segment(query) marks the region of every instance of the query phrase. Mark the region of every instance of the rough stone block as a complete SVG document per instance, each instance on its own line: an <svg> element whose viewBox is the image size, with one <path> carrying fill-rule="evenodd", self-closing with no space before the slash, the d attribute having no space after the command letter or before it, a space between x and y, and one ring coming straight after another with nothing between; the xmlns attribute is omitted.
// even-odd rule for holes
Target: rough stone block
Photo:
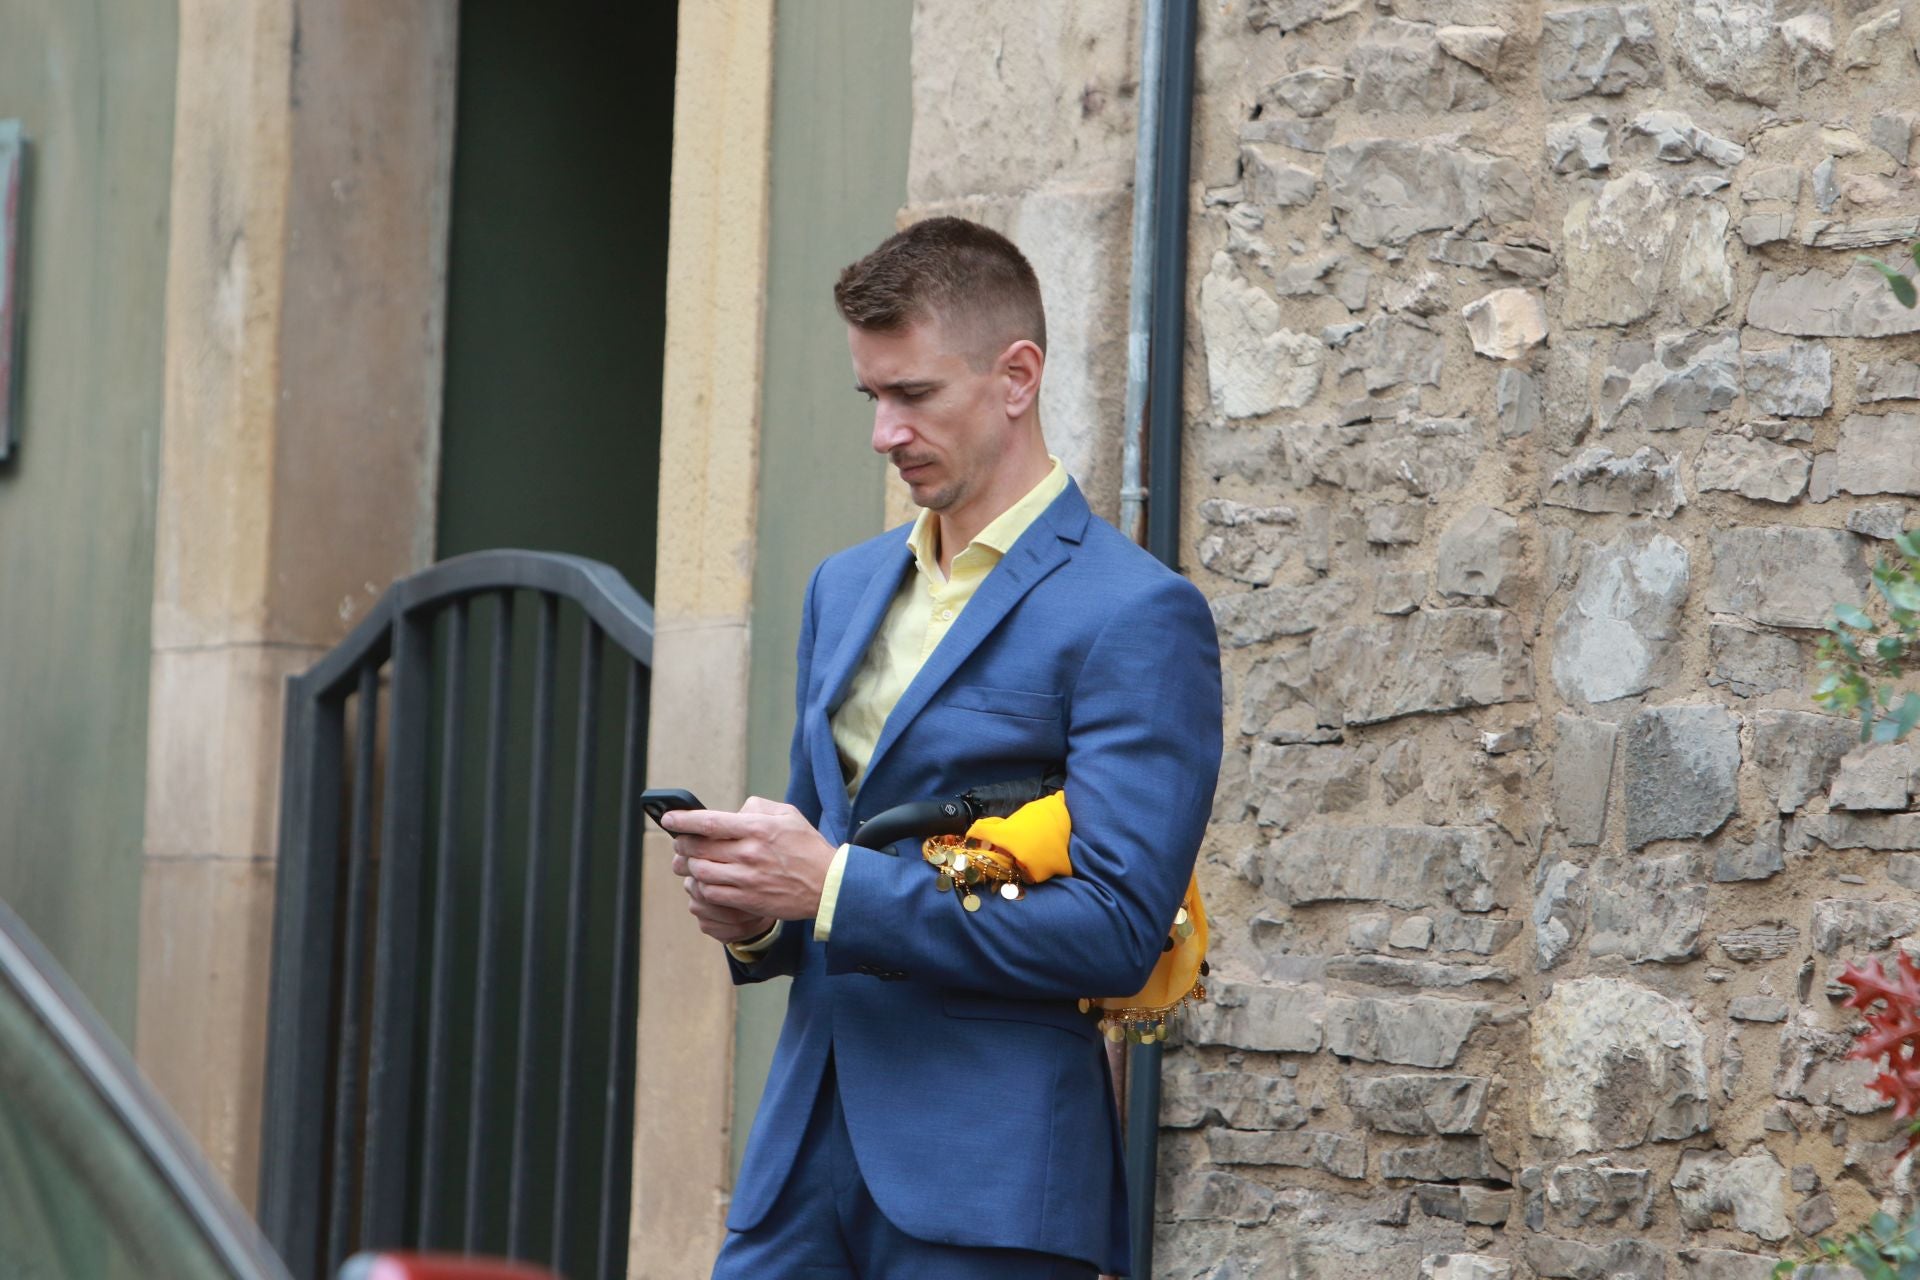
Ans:
<svg viewBox="0 0 1920 1280"><path fill-rule="evenodd" d="M1278 1130L1302 1128L1308 1121L1307 1111L1299 1102L1293 1080L1243 1071L1208 1071L1169 1068L1164 1074L1160 1123L1165 1128L1186 1129L1215 1123L1245 1130Z"/></svg>
<svg viewBox="0 0 1920 1280"><path fill-rule="evenodd" d="M1319 179L1316 171L1291 163L1288 158L1290 150L1268 143L1243 142L1241 148L1241 171L1243 192L1248 203L1278 208L1298 207L1310 203L1318 191Z"/></svg>
<svg viewBox="0 0 1920 1280"><path fill-rule="evenodd" d="M1908 513L1907 504L1896 502L1872 504L1847 512L1846 526L1850 531L1881 540L1891 540L1904 531Z"/></svg>
<svg viewBox="0 0 1920 1280"><path fill-rule="evenodd" d="M1790 813L1825 790L1838 771L1840 761L1858 742L1858 730L1852 721L1838 717L1763 708L1753 714L1753 759L1763 785L1779 813Z"/></svg>
<svg viewBox="0 0 1920 1280"><path fill-rule="evenodd" d="M1408 910L1448 904L1466 911L1484 911L1505 903L1501 883L1506 864L1485 828L1367 826L1346 828L1319 827L1288 835L1266 846L1257 846L1242 855L1239 870L1252 883L1293 906L1332 901L1380 901Z"/></svg>
<svg viewBox="0 0 1920 1280"><path fill-rule="evenodd" d="M1776 960L1792 951L1800 936L1798 929L1779 921L1759 923L1718 934L1715 940L1727 958L1738 963L1752 963Z"/></svg>
<svg viewBox="0 0 1920 1280"><path fill-rule="evenodd" d="M1485 1139L1480 1137L1445 1137L1420 1145L1382 1150L1377 1154L1380 1177L1428 1182L1456 1182L1467 1180L1509 1182L1511 1178L1507 1170L1494 1159Z"/></svg>
<svg viewBox="0 0 1920 1280"><path fill-rule="evenodd" d="M1439 386L1445 355L1445 340L1418 316L1386 314L1377 316L1339 346L1338 367L1341 374L1357 373L1369 393L1404 384Z"/></svg>
<svg viewBox="0 0 1920 1280"><path fill-rule="evenodd" d="M1377 723L1410 714L1532 700L1531 671L1524 638L1516 616L1503 609L1450 608L1429 610L1375 624L1321 632L1311 641L1312 669L1320 699L1320 714L1328 723L1354 725Z"/></svg>
<svg viewBox="0 0 1920 1280"><path fill-rule="evenodd" d="M1241 1226L1257 1226L1267 1223L1273 1215L1277 1202L1276 1194L1260 1183L1217 1170L1207 1169L1182 1174L1175 1177L1168 1207L1169 1215L1176 1221L1214 1221L1235 1223Z"/></svg>
<svg viewBox="0 0 1920 1280"><path fill-rule="evenodd" d="M1724 823L1737 806L1736 778L1740 762L1739 718L1718 706L1670 706L1642 710L1629 724L1624 749L1628 847L1637 849L1653 841L1710 835Z"/></svg>
<svg viewBox="0 0 1920 1280"><path fill-rule="evenodd" d="M1521 921L1478 915L1463 915L1443 912L1435 915L1434 950L1489 956L1498 953L1522 931Z"/></svg>
<svg viewBox="0 0 1920 1280"><path fill-rule="evenodd" d="M1805 451L1729 433L1709 435L1695 461L1695 486L1701 491L1732 491L1754 500L1784 504L1793 502L1806 492L1813 458Z"/></svg>
<svg viewBox="0 0 1920 1280"><path fill-rule="evenodd" d="M1555 742L1553 756L1552 801L1554 818L1571 846L1598 845L1603 838L1618 728L1609 722L1561 713L1555 716Z"/></svg>
<svg viewBox="0 0 1920 1280"><path fill-rule="evenodd" d="M1206 341L1209 388L1216 411L1228 418L1248 418L1307 404L1318 388L1326 352L1316 337L1282 328L1279 302L1271 294L1242 278L1228 253L1217 253L1201 286L1200 323Z"/></svg>
<svg viewBox="0 0 1920 1280"><path fill-rule="evenodd" d="M1538 295L1526 289L1508 288L1494 291L1462 307L1460 313L1465 322L1472 347L1480 355L1499 360L1515 360L1546 340L1548 329L1545 309Z"/></svg>
<svg viewBox="0 0 1920 1280"><path fill-rule="evenodd" d="M1793 274L1765 271L1748 299L1747 323L1758 328L1793 336L1873 338L1920 331L1920 310L1902 308L1874 267L1858 263L1841 276L1814 267Z"/></svg>
<svg viewBox="0 0 1920 1280"><path fill-rule="evenodd" d="M1858 495L1881 494L1920 495L1920 413L1891 413L1880 415L1852 414L1843 422L1837 449L1837 485L1841 491Z"/></svg>
<svg viewBox="0 0 1920 1280"><path fill-rule="evenodd" d="M1532 1132L1574 1152L1634 1147L1645 1141L1679 1139L1710 1128L1703 1030L1688 1011L1652 990L1623 981L1597 977L1558 982L1531 1018L1531 1052L1537 1075L1529 1112Z"/></svg>
<svg viewBox="0 0 1920 1280"><path fill-rule="evenodd" d="M1612 542L1587 551L1576 586L1554 627L1551 672L1556 687L1569 701L1605 702L1643 692L1654 685L1660 662L1679 633L1681 612L1689 587L1689 557L1683 545L1645 526L1629 527Z"/></svg>
<svg viewBox="0 0 1920 1280"><path fill-rule="evenodd" d="M1642 858L1604 861L1594 870L1591 889L1592 919L1588 951L1595 956L1620 956L1634 963L1681 963L1699 953L1709 894L1692 853L1663 858Z"/></svg>
<svg viewBox="0 0 1920 1280"><path fill-rule="evenodd" d="M1539 55L1542 91L1549 100L1565 100L1593 94L1618 95L1630 89L1664 84L1664 72L1649 9L1643 5L1599 5L1546 12L1542 20Z"/></svg>
<svg viewBox="0 0 1920 1280"><path fill-rule="evenodd" d="M1590 115L1573 117L1548 124L1545 134L1546 159L1550 168L1556 173L1604 173L1610 168L1610 123L1605 116Z"/></svg>
<svg viewBox="0 0 1920 1280"><path fill-rule="evenodd" d="M1739 341L1733 332L1707 332L1663 334L1651 341L1621 342L1610 356L1603 380L1597 421L1600 429L1633 428L1650 431L1678 430L1709 424L1711 416L1733 406L1738 390Z"/></svg>
<svg viewBox="0 0 1920 1280"><path fill-rule="evenodd" d="M1829 794L1830 805L1835 809L1897 811L1907 810L1913 791L1914 756L1912 746L1905 741L1856 747L1843 758Z"/></svg>
<svg viewBox="0 0 1920 1280"><path fill-rule="evenodd" d="M1785 1021L1788 1015L1788 1006L1785 1000L1772 996L1753 995L1737 997L1729 1002L1728 1016L1733 1020L1761 1023L1780 1023Z"/></svg>
<svg viewBox="0 0 1920 1280"><path fill-rule="evenodd" d="M1371 544L1387 546L1419 543L1425 536L1426 505L1413 503L1386 503L1369 507L1364 514L1367 541Z"/></svg>
<svg viewBox="0 0 1920 1280"><path fill-rule="evenodd" d="M1513 1280L1513 1264L1509 1260L1478 1254L1455 1253L1451 1254L1434 1254L1422 1259L1419 1280Z"/></svg>
<svg viewBox="0 0 1920 1280"><path fill-rule="evenodd" d="M1781 689L1798 689L1805 683L1806 667L1798 643L1790 636L1729 623L1714 623L1709 626L1709 685L1725 687L1739 697L1752 697Z"/></svg>
<svg viewBox="0 0 1920 1280"><path fill-rule="evenodd" d="M1539 425L1541 410L1538 386L1532 375L1519 369L1509 367L1502 369L1496 383L1495 407L1499 433L1503 440L1529 435Z"/></svg>
<svg viewBox="0 0 1920 1280"><path fill-rule="evenodd" d="M1841 530L1775 526L1758 526L1717 530L1711 536L1713 563L1705 604L1710 611L1740 615L1760 624L1817 629L1829 622L1834 602L1864 604L1869 577L1857 535Z"/></svg>
<svg viewBox="0 0 1920 1280"><path fill-rule="evenodd" d="M1551 476L1541 500L1543 504L1596 513L1610 512L1654 515L1663 518L1671 516L1687 502L1675 461L1657 450L1644 445L1628 457L1616 457L1613 450L1600 445L1586 448Z"/></svg>
<svg viewBox="0 0 1920 1280"><path fill-rule="evenodd" d="M1344 1099L1361 1123L1377 1131L1414 1136L1441 1135L1476 1135L1484 1133L1490 1081L1483 1077L1463 1075L1406 1075L1362 1076L1349 1074L1342 1080Z"/></svg>
<svg viewBox="0 0 1920 1280"><path fill-rule="evenodd" d="M1530 913L1535 929L1535 951L1539 968L1544 971L1552 969L1565 959L1575 941L1583 934L1587 917L1588 892L1586 871L1564 860L1542 864L1536 873L1535 896Z"/></svg>
<svg viewBox="0 0 1920 1280"><path fill-rule="evenodd" d="M1357 587L1351 580L1331 578L1303 586L1275 585L1248 592L1214 597L1211 603L1222 647L1233 649L1266 643L1279 638L1307 634L1334 621L1357 603Z"/></svg>
<svg viewBox="0 0 1920 1280"><path fill-rule="evenodd" d="M1433 932L1432 917L1416 915L1407 917L1394 926L1389 937L1389 944L1398 949L1426 951L1431 945Z"/></svg>
<svg viewBox="0 0 1920 1280"><path fill-rule="evenodd" d="M1360 1061L1432 1068L1452 1067L1470 1034L1493 1014L1494 1005L1431 996L1402 999L1329 996L1326 1002L1326 1047L1335 1055Z"/></svg>
<svg viewBox="0 0 1920 1280"><path fill-rule="evenodd" d="M1193 1043L1224 1045L1236 1048L1272 1052L1315 1052L1323 1045L1326 996L1321 988L1284 984L1248 984L1217 980L1209 985L1209 999L1185 1010L1185 1030Z"/></svg>
<svg viewBox="0 0 1920 1280"><path fill-rule="evenodd" d="M1206 1137L1209 1156L1218 1166L1257 1165L1315 1169L1346 1179L1357 1180L1366 1178L1367 1146L1361 1138L1328 1132L1249 1132L1225 1128L1208 1129Z"/></svg>
<svg viewBox="0 0 1920 1280"><path fill-rule="evenodd" d="M1525 1259L1541 1280L1667 1280L1666 1256L1659 1246L1639 1240L1622 1239L1603 1245L1592 1245L1540 1235L1525 1237L1523 1248Z"/></svg>
<svg viewBox="0 0 1920 1280"><path fill-rule="evenodd" d="M1781 824L1777 818L1760 822L1752 840L1744 843L1731 841L1723 844L1715 851L1713 879L1720 883L1762 880L1768 879L1785 869Z"/></svg>
<svg viewBox="0 0 1920 1280"><path fill-rule="evenodd" d="M1670 1181L1683 1225L1695 1230L1709 1230L1727 1219L1737 1229L1769 1242L1784 1240L1792 1232L1785 1211L1786 1187L1785 1169L1771 1153L1762 1148L1737 1158L1722 1150L1707 1152L1691 1150L1682 1152L1678 1169Z"/></svg>
<svg viewBox="0 0 1920 1280"><path fill-rule="evenodd" d="M1523 542L1517 522L1510 516L1491 507L1475 506L1450 523L1438 540L1435 586L1443 595L1509 604L1513 601L1523 569Z"/></svg>
<svg viewBox="0 0 1920 1280"><path fill-rule="evenodd" d="M1882 852L1920 849L1920 814L1859 814L1837 812L1824 815L1811 815L1795 820L1795 833L1799 840L1816 842L1831 849L1863 848ZM1849 732L1848 746L1857 743L1857 732ZM1805 847L1803 842L1794 847Z"/></svg>
<svg viewBox="0 0 1920 1280"><path fill-rule="evenodd" d="M1790 83L1789 51L1779 30L1773 0L1691 0L1680 5L1673 39L1684 71L1707 88L1768 105L1779 104Z"/></svg>
<svg viewBox="0 0 1920 1280"><path fill-rule="evenodd" d="M1306 67L1276 80L1263 91L1259 100L1264 107L1278 104L1297 115L1310 118L1323 115L1346 97L1350 90L1350 79L1340 68L1316 65Z"/></svg>
<svg viewBox="0 0 1920 1280"><path fill-rule="evenodd" d="M1289 830L1313 815L1350 810L1364 804L1372 771L1371 759L1356 750L1336 745L1277 745L1258 742L1252 747L1249 777L1249 797L1261 826Z"/></svg>
<svg viewBox="0 0 1920 1280"><path fill-rule="evenodd" d="M1810 925L1810 935L1814 951L1827 956L1839 955L1843 948L1856 953L1882 952L1896 939L1911 936L1920 926L1920 904L1905 902L1880 902L1846 899L1823 899L1814 904Z"/></svg>
<svg viewBox="0 0 1920 1280"><path fill-rule="evenodd" d="M1418 497L1441 495L1466 485L1483 450L1473 420L1417 418L1366 426L1329 427L1321 424L1289 424L1278 429L1289 480L1297 489L1321 482L1361 493L1397 492Z"/></svg>
<svg viewBox="0 0 1920 1280"><path fill-rule="evenodd" d="M1604 1156L1578 1163L1555 1166L1544 1175L1545 1202L1557 1224L1573 1227L1604 1226L1643 1228L1650 1224L1652 1211L1652 1183L1649 1169L1620 1167Z"/></svg>
<svg viewBox="0 0 1920 1280"><path fill-rule="evenodd" d="M1857 402L1868 403L1892 400L1920 399L1920 361L1905 360L1867 361L1857 364L1855 372L1855 398Z"/></svg>
<svg viewBox="0 0 1920 1280"><path fill-rule="evenodd" d="M1746 351L1742 357L1742 370L1749 406L1762 412L1783 417L1813 417L1824 413L1832 406L1832 357L1830 348L1820 343L1794 343L1777 349Z"/></svg>
<svg viewBox="0 0 1920 1280"><path fill-rule="evenodd" d="M1384 138L1363 138L1330 147L1323 174L1338 227L1353 242L1367 249L1402 245L1421 232L1450 228L1462 230L1478 222L1499 225L1532 217L1534 197L1524 167L1509 157L1486 154L1440 138L1413 141Z"/></svg>
<svg viewBox="0 0 1920 1280"><path fill-rule="evenodd" d="M1429 24L1381 17L1354 46L1348 59L1355 109L1367 113L1430 113L1480 110L1495 104L1499 96L1482 71L1454 54L1447 45L1471 55L1475 50L1457 33L1467 28L1437 29ZM1443 44L1441 29L1451 32Z"/></svg>
<svg viewBox="0 0 1920 1280"><path fill-rule="evenodd" d="M1719 1249L1682 1249L1678 1255L1685 1269L1684 1280L1772 1280L1779 1257L1754 1255ZM1817 1275L1800 1275L1795 1280L1839 1280L1839 1277L1821 1277Z"/></svg>

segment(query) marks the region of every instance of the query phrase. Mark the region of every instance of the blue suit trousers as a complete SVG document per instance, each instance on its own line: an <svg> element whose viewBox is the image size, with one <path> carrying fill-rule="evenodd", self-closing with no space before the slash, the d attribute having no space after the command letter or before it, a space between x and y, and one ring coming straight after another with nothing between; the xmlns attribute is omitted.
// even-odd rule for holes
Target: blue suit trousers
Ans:
<svg viewBox="0 0 1920 1280"><path fill-rule="evenodd" d="M800 1156L771 1212L751 1230L730 1232L713 1270L713 1280L793 1280L834 1277L856 1280L1090 1280L1097 1272L1084 1262L1027 1250L972 1247L930 1243L907 1235L892 1224L877 1207L858 1166L841 1107L836 1076L830 1059L800 1147ZM952 1213L964 1215L968 1198L963 1186L952 1187Z"/></svg>

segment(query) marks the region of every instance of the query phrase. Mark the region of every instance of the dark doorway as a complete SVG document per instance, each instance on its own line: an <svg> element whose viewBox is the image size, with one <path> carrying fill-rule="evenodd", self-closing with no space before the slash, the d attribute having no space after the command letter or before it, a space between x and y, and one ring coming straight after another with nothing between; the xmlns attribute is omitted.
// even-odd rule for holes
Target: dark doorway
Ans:
<svg viewBox="0 0 1920 1280"><path fill-rule="evenodd" d="M512 0L462 0L450 230L445 397L436 554L441 559L483 549L520 548L573 553L612 565L649 601L654 587L676 7L573 0L532 6ZM527 1133L535 1165L509 1185L505 1159L449 1181L446 1204L419 1207L434 1236L424 1244L549 1259L568 1277L598 1274L608 1223L593 1220L599 1204L618 1205L617 1239L624 1241L631 1170L623 1163L606 1187L597 1168L556 1169L551 1155L560 1122L549 1060L535 1058L536 1096L550 1102L516 1118L510 1090L472 1099L458 1071L444 1103L448 1117L485 1112L490 1134ZM552 950L540 966L530 1015L538 1041L558 1033L563 958ZM614 965L611 932L599 928L589 940L587 1008L603 1008ZM528 821L527 771L515 760L504 808L508 829L523 831ZM502 916L498 944L516 959L524 953L526 920L517 896ZM520 993L510 980L491 1016L497 1025L513 1027L523 1014ZM595 837L595 883L607 883L615 855L610 823ZM579 645L563 624L558 688L573 689ZM602 1044L632 1027L585 1028L585 1061L605 1061ZM564 894L549 892L537 928L559 940ZM514 641L522 653L534 644L531 610L521 610ZM564 796L573 761L563 745L553 786ZM479 1187L481 1214L457 1202L456 1184ZM597 772L607 774L621 753L603 742ZM575 740L565 698L556 741ZM519 885L524 869L510 858L505 883ZM531 692L515 688L513 705L526 707ZM601 795L617 793L617 782L605 777ZM553 1221L547 1206L564 1205L562 1220ZM605 1086L630 1091L631 1078ZM511 1078L510 1061L493 1078Z"/></svg>

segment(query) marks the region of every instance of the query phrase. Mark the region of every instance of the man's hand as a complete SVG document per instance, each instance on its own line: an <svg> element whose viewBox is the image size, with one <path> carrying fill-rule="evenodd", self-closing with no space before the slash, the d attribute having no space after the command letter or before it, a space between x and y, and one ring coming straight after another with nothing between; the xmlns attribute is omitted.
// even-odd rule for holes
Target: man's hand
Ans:
<svg viewBox="0 0 1920 1280"><path fill-rule="evenodd" d="M794 806L752 796L738 814L711 810L685 810L666 813L662 824L674 833L674 874L681 876L702 932L723 942L746 942L766 932L776 920L802 920L816 914L827 870L836 851Z"/></svg>

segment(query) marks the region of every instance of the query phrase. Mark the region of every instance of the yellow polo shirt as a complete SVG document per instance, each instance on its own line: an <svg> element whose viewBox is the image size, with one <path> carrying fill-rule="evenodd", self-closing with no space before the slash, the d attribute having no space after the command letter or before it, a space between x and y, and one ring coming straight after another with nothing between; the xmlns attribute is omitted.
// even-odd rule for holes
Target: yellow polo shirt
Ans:
<svg viewBox="0 0 1920 1280"><path fill-rule="evenodd" d="M907 538L916 567L895 596L830 723L850 799L858 791L885 724L896 703L987 576L1033 522L1067 486L1069 477L1059 458L1050 455L1050 472L1031 490L990 523L952 559L949 577L939 569L938 521L933 511L922 509ZM849 846L842 844L830 865L815 920L814 938L828 940ZM768 947L780 935L778 925L764 936L732 949L744 961Z"/></svg>

